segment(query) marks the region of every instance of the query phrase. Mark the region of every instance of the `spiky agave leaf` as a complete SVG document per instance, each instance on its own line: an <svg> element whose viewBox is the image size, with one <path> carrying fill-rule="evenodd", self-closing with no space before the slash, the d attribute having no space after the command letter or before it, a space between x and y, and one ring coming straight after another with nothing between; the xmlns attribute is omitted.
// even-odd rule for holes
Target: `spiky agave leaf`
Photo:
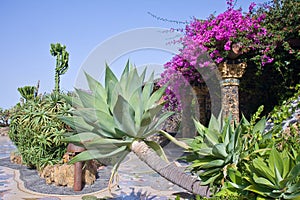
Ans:
<svg viewBox="0 0 300 200"><path fill-rule="evenodd" d="M162 148L154 142L146 140L149 136L158 132L161 124L173 113L166 112L161 114L163 103L159 101L167 87L163 87L153 93L154 78L154 74L152 73L149 80L145 82L146 69L139 75L136 68L131 66L128 61L119 81L108 65L106 65L105 82L104 86L87 73L85 74L89 85L89 91L76 89L77 97L72 101L68 98L68 102L72 102L73 107L72 113L75 119L67 118L62 118L63 121L71 126L75 131L73 135L65 139L65 141L72 142L85 147L87 150L72 159L70 163L92 159L100 159L109 157L113 157L115 161L110 182L112 181L118 167L130 150L131 144L136 140L142 140L163 158L167 159Z"/></svg>

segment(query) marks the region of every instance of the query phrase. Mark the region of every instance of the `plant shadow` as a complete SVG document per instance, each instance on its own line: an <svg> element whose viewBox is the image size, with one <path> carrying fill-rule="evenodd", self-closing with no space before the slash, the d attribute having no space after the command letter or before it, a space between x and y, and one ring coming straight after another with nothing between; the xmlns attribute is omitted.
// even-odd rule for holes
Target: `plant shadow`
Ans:
<svg viewBox="0 0 300 200"><path fill-rule="evenodd" d="M140 189L137 191L135 191L135 188L130 188L131 190L132 191L128 194L124 192L121 192L121 194L115 195L113 195L113 198L109 198L109 200L153 200L157 198L160 198L156 195L152 195L149 193L146 192L148 191L143 192L142 189Z"/></svg>

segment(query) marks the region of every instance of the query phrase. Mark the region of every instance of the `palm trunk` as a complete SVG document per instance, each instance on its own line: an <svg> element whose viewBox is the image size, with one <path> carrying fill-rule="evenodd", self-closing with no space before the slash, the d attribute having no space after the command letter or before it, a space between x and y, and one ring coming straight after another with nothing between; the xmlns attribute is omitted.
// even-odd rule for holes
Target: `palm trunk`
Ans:
<svg viewBox="0 0 300 200"><path fill-rule="evenodd" d="M199 180L192 176L184 172L184 170L178 167L173 163L168 163L160 158L157 154L142 141L136 141L132 143L131 149L139 158L141 160L144 162L151 168L163 177L169 181L190 192L194 194L198 194L202 196L209 196L209 190L208 186L201 186L200 184L200 180Z"/></svg>

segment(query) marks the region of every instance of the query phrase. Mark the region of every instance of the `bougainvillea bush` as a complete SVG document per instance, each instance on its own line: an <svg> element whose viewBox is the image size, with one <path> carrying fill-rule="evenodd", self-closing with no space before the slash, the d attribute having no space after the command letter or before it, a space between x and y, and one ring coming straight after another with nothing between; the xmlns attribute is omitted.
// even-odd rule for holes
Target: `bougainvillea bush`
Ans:
<svg viewBox="0 0 300 200"><path fill-rule="evenodd" d="M260 94L255 90L259 90L261 86L261 81L266 80L264 75L269 76L270 81L266 82L266 87L272 90L281 91L276 94L285 94L299 79L299 43L299 23L300 3L296 0L287 1L289 0L272 1L260 5L250 4L247 12L243 12L241 8L235 8L233 0L227 0L228 7L225 11L215 16L213 15L204 20L194 18L183 30L183 37L174 42L179 42L184 46L180 50L180 54L174 56L171 61L165 64L165 70L162 74L162 80L158 83L161 85L171 82L166 92L167 106L172 109L177 106L181 110L180 99L184 94L179 95L181 91L185 91L185 86L196 85L204 81L199 72L200 68L211 66L212 62L216 66L218 63L233 60L239 62L247 62L248 66L256 69L251 69L251 83L256 82L252 76L257 76L260 87L247 88L247 90L254 94ZM270 99L275 99L274 103L278 102L278 97L271 97ZM207 54L207 59L203 61L203 54ZM253 109L256 110L259 105L265 102L261 102ZM264 77L258 77L262 74Z"/></svg>
<svg viewBox="0 0 300 200"><path fill-rule="evenodd" d="M271 56L272 50L272 45L265 43L266 39L271 36L262 24L263 21L266 15L263 13L254 15L253 12L255 4L253 3L249 6L249 10L247 13L243 13L242 9L235 9L232 0L227 0L228 7L226 11L216 16L212 15L206 20L194 19L191 23L186 26L184 37L181 39L184 46L181 52L185 58L189 60L192 65L198 65L198 55L194 53L196 49L203 48L217 64L224 61L228 58L239 58L246 61L251 60L255 61L258 66L262 66L273 61Z"/></svg>

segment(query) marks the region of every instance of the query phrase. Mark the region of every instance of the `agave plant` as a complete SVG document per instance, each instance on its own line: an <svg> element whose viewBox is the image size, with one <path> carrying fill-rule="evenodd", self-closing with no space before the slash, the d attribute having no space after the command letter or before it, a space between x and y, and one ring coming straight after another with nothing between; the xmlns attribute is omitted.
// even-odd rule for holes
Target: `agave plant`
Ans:
<svg viewBox="0 0 300 200"><path fill-rule="evenodd" d="M251 184L244 189L245 190L253 192L259 195L261 199L300 199L300 155L294 160L290 154L287 151L279 152L274 148L273 148L268 159L264 160L263 158L259 157L253 160L253 161L250 165L246 165L248 170L252 176L243 177Z"/></svg>
<svg viewBox="0 0 300 200"><path fill-rule="evenodd" d="M170 181L194 193L204 195L206 194L206 187L200 187L199 180L187 174L173 164L168 162L163 150L160 145L153 141L146 139L152 135L159 132L165 135L169 138L175 141L176 140L165 132L160 130L160 125L173 113L169 112L161 112L164 103L160 101L166 87L162 87L153 93L154 80L154 75L152 74L147 82L145 82L146 69L139 75L136 68L131 66L128 61L119 81L109 67L106 65L105 82L104 86L87 74L86 75L90 91L76 90L78 98L66 98L73 105L72 117L62 117L61 119L72 127L75 132L70 136L65 139L65 141L74 143L87 149L87 150L79 154L71 160L71 163L93 159L111 158L114 165L109 183L110 186L120 164L129 152L133 151L138 157L161 175ZM177 144L185 145L177 141Z"/></svg>
<svg viewBox="0 0 300 200"><path fill-rule="evenodd" d="M250 123L243 117L239 123L232 123L231 116L223 121L219 115L218 119L212 115L208 127L206 127L196 120L193 121L199 135L192 140L187 141L190 147L188 150L189 154L184 158L188 161L193 163L189 166L190 170L198 174L202 181L202 185L218 186L221 187L228 177L228 174L232 171L237 171L237 170L242 159L249 159L250 155L255 152L260 151L255 140L247 138L250 132L252 137L256 134L266 136L267 134L263 135L265 121L264 117L252 127Z"/></svg>

